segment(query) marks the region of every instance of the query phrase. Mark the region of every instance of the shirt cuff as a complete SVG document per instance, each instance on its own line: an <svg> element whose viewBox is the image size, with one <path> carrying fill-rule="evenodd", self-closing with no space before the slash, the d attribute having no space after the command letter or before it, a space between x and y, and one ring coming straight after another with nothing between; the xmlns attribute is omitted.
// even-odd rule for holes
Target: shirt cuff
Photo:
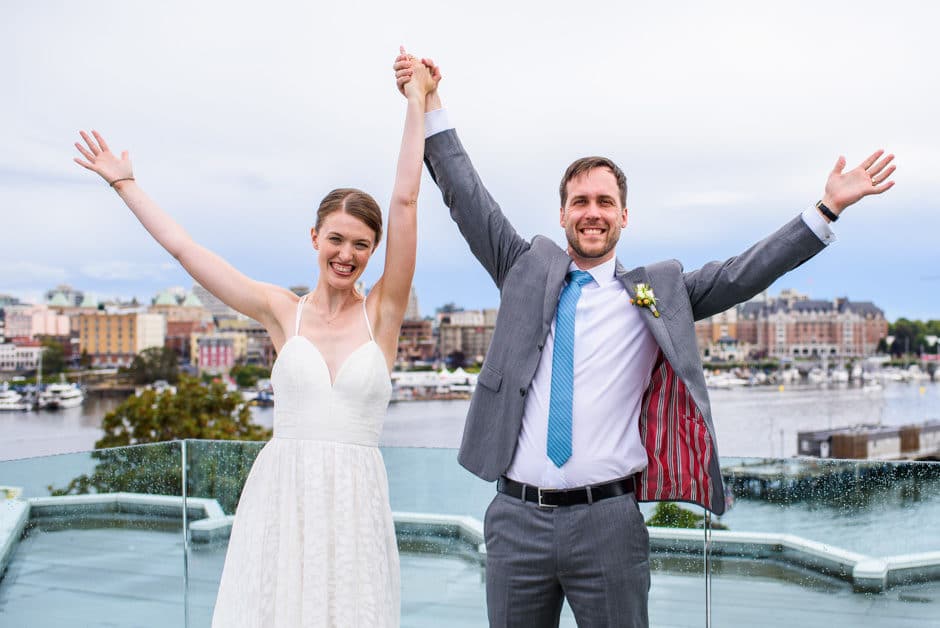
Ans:
<svg viewBox="0 0 940 628"><path fill-rule="evenodd" d="M830 225L820 213L815 206L811 206L802 212L802 220L811 231L826 245L836 241L836 236Z"/></svg>
<svg viewBox="0 0 940 628"><path fill-rule="evenodd" d="M424 120L425 124L425 139L432 136L455 127L451 123L446 109L442 108L427 112L426 111Z"/></svg>

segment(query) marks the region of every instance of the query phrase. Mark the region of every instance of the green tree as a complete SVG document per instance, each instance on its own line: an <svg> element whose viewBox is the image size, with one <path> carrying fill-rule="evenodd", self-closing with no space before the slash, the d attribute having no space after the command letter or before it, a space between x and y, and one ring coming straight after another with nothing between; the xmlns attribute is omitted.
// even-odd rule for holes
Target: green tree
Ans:
<svg viewBox="0 0 940 628"><path fill-rule="evenodd" d="M166 347L152 347L143 350L136 356L127 370L136 384L148 384L158 380L165 380L173 385L179 380L179 373L176 354L173 350Z"/></svg>
<svg viewBox="0 0 940 628"><path fill-rule="evenodd" d="M646 523L649 526L658 527L681 528L702 528L704 525L704 516L695 513L681 507L677 504L672 502L657 502L654 513ZM727 527L713 520L710 525L712 529L727 529Z"/></svg>
<svg viewBox="0 0 940 628"><path fill-rule="evenodd" d="M168 391L159 394L147 389L139 396L130 397L105 416L102 425L105 435L95 443L96 448L117 447L179 439L237 440L268 440L270 431L251 422L251 412L239 393L227 391L224 385L218 382L205 386L193 377L183 376L179 379L176 394Z"/></svg>
<svg viewBox="0 0 940 628"><path fill-rule="evenodd" d="M940 342L931 347L927 341L927 335L940 336L940 320L929 320L925 322L918 320L909 320L905 318L901 318L889 325L888 334L895 337L893 343L890 347L890 352L897 356L906 353L916 354L925 353L940 353ZM879 351L883 346L880 342Z"/></svg>
<svg viewBox="0 0 940 628"><path fill-rule="evenodd" d="M897 356L917 350L917 339L923 325L918 321L911 321L905 318L900 318L893 324L889 326L889 335L894 336L894 340L890 348L891 353Z"/></svg>
<svg viewBox="0 0 940 628"><path fill-rule="evenodd" d="M63 372L65 368L65 353L62 344L51 338L45 338L40 342L43 348L42 359L43 374L57 374Z"/></svg>
<svg viewBox="0 0 940 628"><path fill-rule="evenodd" d="M270 378L271 370L264 367L256 365L242 365L231 368L230 374L238 386L245 388L255 387L259 379Z"/></svg>
<svg viewBox="0 0 940 628"><path fill-rule="evenodd" d="M270 438L271 431L252 423L249 409L237 392L228 392L220 382L205 386L196 379L184 375L179 381L176 393L147 391L128 399L105 416L102 425L105 435L95 443L99 449L91 454L98 462L93 472L76 477L65 488L49 489L53 495L124 492L170 495L180 495L182 478L181 448L179 442L167 442L157 447L131 447L135 445L182 439L261 441ZM262 443L249 442L231 443L199 443L191 443L187 462L188 496L216 497L227 512L234 512L241 486Z"/></svg>

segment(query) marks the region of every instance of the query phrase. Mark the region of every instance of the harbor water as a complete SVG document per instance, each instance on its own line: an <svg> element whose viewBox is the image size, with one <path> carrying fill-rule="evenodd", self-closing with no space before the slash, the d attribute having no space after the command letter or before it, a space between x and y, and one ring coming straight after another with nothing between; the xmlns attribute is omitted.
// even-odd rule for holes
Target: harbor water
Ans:
<svg viewBox="0 0 940 628"><path fill-rule="evenodd" d="M897 383L873 393L856 388L748 388L712 391L711 400L722 458L786 458L796 454L796 432L865 424L902 425L940 417L940 383L910 384ZM940 481L873 490L863 503L844 504L837 499L796 500L786 504L739 498L732 509L719 522L736 531L788 533L871 556L888 556L940 550L940 535L935 526L940 520ZM480 519L493 492L492 485L475 479L455 462L468 401L422 401L391 404L382 440L388 471L394 510L469 515ZM12 412L0 414L0 460L91 450L101 434L100 419L118 401L90 398L83 407L53 412ZM50 483L61 487L79 472L90 472L95 462L86 454L28 460L4 468L17 470L14 477L0 478L0 484L22 486L26 497L43 495ZM257 423L270 426L274 416L271 408L252 409ZM649 516L654 506L644 504L643 511Z"/></svg>
<svg viewBox="0 0 940 628"><path fill-rule="evenodd" d="M920 383L892 383L873 391L847 386L787 386L782 391L773 386L749 387L713 390L710 395L720 454L724 457L791 457L797 454L797 432L838 428L862 424L905 425L940 418L940 383ZM118 404L120 400L89 397L83 406L56 411L6 412L0 414L0 460L91 450L101 436L100 423L104 414ZM469 400L397 402L390 405L382 438L382 445L458 448ZM253 407L255 422L268 428L273 424L273 407Z"/></svg>

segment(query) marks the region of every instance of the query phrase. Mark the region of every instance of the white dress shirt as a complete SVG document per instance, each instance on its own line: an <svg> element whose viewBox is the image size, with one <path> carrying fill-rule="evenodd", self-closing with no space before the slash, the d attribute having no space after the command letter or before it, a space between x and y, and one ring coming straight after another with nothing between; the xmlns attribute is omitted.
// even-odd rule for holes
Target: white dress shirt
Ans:
<svg viewBox="0 0 940 628"><path fill-rule="evenodd" d="M614 277L615 259L588 270L594 280L584 286L576 308L572 421L572 454L562 467L556 467L547 454L547 434L555 321L553 321L526 398L521 430L514 456L506 475L515 481L544 488L570 488L606 482L641 471L647 466L647 455L639 434L638 423L642 400L650 379L659 348L636 307L629 304L629 296L623 284ZM802 212L803 221L825 245L835 242L835 234L814 205ZM426 138L452 128L445 108L425 113ZM573 261L569 270L578 270Z"/></svg>
<svg viewBox="0 0 940 628"><path fill-rule="evenodd" d="M641 318L640 309L629 304L629 296L623 284L614 274L616 261L612 259L588 271L594 280L584 285L576 308L573 371L572 454L562 467L558 467L547 457L547 435L555 325L553 321L532 382L526 395L522 426L514 456L506 475L519 482L545 488L569 488L599 483L630 475L647 467L647 455L639 434L638 423L642 399L649 382L659 346ZM578 270L573 262L568 270Z"/></svg>

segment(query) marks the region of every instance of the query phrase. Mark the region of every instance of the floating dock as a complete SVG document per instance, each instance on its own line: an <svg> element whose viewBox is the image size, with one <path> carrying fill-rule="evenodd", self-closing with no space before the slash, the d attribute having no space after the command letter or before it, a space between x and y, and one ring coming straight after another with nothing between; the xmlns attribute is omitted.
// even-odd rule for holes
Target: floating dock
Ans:
<svg viewBox="0 0 940 628"><path fill-rule="evenodd" d="M918 424L899 426L861 425L846 428L825 430L798 432L798 454L802 456L810 456L824 459L899 460L940 460L940 421L933 420Z"/></svg>

